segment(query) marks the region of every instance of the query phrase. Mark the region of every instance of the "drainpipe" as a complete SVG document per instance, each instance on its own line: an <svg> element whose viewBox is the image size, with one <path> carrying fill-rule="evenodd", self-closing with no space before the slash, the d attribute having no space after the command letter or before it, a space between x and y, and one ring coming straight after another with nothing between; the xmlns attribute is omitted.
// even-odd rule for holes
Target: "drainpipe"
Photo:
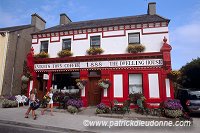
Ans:
<svg viewBox="0 0 200 133"><path fill-rule="evenodd" d="M15 47L14 60L14 62L12 70L12 77L11 84L10 95L12 96L13 85L14 79L15 70L16 58L18 45L18 41L20 36L20 34L17 34L17 39Z"/></svg>

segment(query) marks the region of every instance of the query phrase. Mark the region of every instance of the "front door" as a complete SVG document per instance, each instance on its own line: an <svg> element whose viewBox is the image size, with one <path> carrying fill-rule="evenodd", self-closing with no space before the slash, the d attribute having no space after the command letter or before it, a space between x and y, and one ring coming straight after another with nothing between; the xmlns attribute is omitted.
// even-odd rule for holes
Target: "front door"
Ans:
<svg viewBox="0 0 200 133"><path fill-rule="evenodd" d="M88 103L90 106L94 106L100 103L101 101L101 89L102 88L98 87L98 80L101 78L89 78L89 83L88 98Z"/></svg>
<svg viewBox="0 0 200 133"><path fill-rule="evenodd" d="M38 78L37 81L37 88L36 86L37 92L37 98L40 100L42 100L44 95L45 95L47 91L46 86L47 88L47 81L42 79L43 78Z"/></svg>

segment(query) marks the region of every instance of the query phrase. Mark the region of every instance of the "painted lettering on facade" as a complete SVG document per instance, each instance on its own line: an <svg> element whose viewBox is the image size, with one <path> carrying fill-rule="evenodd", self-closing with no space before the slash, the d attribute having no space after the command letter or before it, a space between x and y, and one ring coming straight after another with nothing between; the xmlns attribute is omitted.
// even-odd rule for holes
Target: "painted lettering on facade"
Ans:
<svg viewBox="0 0 200 133"><path fill-rule="evenodd" d="M79 62L65 63L61 63L43 64L35 64L34 68L36 69L34 70L44 70L49 69L47 70L54 69L72 69L79 68L91 68L114 67L120 67L143 66L162 66L163 64L163 60L161 59L150 59L146 60L125 60L107 61L103 61Z"/></svg>

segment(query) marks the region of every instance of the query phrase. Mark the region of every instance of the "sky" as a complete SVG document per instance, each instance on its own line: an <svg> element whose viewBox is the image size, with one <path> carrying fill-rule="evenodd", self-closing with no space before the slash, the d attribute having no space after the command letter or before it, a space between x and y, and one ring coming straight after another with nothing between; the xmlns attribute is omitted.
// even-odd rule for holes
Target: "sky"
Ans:
<svg viewBox="0 0 200 133"><path fill-rule="evenodd" d="M0 28L1 28L19 25L30 24L31 22L31 14L38 13L46 22L46 28L48 28L59 24L59 18L61 13L66 13L73 22L80 21L97 19L118 17L127 16L146 14L149 1L150 2L156 2L156 9L158 14L166 18L170 19L169 28L169 39L168 43L172 46L171 56L172 60L172 69L177 70L187 63L200 56L200 0L0 0Z"/></svg>

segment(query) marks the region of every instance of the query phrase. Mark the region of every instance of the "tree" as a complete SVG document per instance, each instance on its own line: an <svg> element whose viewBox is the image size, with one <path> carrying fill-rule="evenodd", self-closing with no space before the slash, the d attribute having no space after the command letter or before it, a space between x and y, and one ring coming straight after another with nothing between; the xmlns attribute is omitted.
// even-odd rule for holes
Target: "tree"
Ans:
<svg viewBox="0 0 200 133"><path fill-rule="evenodd" d="M200 90L200 58L196 58L198 59L194 59L189 63L188 63L180 69L181 75L179 81L179 82L183 87L187 88L196 89Z"/></svg>

